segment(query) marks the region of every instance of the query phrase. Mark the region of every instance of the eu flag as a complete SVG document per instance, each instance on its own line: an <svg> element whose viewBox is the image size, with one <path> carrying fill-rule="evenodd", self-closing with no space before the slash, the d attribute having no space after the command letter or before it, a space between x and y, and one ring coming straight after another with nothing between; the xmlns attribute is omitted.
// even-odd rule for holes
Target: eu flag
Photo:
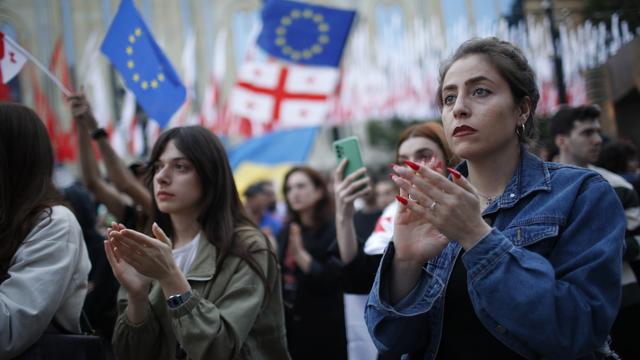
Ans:
<svg viewBox="0 0 640 360"><path fill-rule="evenodd" d="M338 65L355 16L355 11L338 9L286 0L273 0L265 2L262 12L262 19L263 27L257 41L258 45L271 55L299 64L337 67Z"/></svg>
<svg viewBox="0 0 640 360"><path fill-rule="evenodd" d="M159 122L161 128L165 127L173 114L177 111L184 102L186 97L186 89L171 64L157 44L131 0L122 0L116 15L109 28L101 47L101 51L107 56L123 78L128 89L134 93L138 102L149 116Z"/></svg>

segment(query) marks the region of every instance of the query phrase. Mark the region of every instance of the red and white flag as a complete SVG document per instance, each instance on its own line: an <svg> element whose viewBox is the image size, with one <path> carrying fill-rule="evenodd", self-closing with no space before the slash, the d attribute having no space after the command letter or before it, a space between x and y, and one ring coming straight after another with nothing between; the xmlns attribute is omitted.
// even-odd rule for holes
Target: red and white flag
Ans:
<svg viewBox="0 0 640 360"><path fill-rule="evenodd" d="M222 28L218 32L216 36L214 51L210 70L209 81L205 88L204 97L201 108L200 121L202 126L207 128L216 133L224 133L226 130L223 121L223 109L221 105L221 86L224 79L226 68L226 59L225 61L226 50L227 32L226 28Z"/></svg>
<svg viewBox="0 0 640 360"><path fill-rule="evenodd" d="M80 80L91 106L99 127L105 128L110 135L113 131L113 119L114 117L111 106L111 94L101 66L98 60L100 40L97 32L93 32L89 37L85 46L79 65Z"/></svg>
<svg viewBox="0 0 640 360"><path fill-rule="evenodd" d="M364 253L368 255L378 255L383 254L390 241L392 241L394 230L395 217L397 212L398 205L398 201L392 201L384 210L382 214L377 221L374 230L366 241L364 247Z"/></svg>
<svg viewBox="0 0 640 360"><path fill-rule="evenodd" d="M16 47L12 41L8 41L4 33L0 32L0 78L3 84L8 83L20 71L27 59L25 55Z"/></svg>
<svg viewBox="0 0 640 360"><path fill-rule="evenodd" d="M129 149L131 146L130 138L134 138L135 124L135 119L136 103L135 96L128 90L124 90L126 91L123 99L118 126L114 131L111 138L111 145L120 157L125 157L129 156Z"/></svg>
<svg viewBox="0 0 640 360"><path fill-rule="evenodd" d="M255 132L267 131L277 128L301 127L321 124L327 120L330 108L330 96L335 93L336 87L339 77L338 69L327 67L313 67L294 65L289 65L273 62L262 63L246 62L241 68L238 75L238 79L232 90L230 97L230 110L234 115L250 119Z"/></svg>

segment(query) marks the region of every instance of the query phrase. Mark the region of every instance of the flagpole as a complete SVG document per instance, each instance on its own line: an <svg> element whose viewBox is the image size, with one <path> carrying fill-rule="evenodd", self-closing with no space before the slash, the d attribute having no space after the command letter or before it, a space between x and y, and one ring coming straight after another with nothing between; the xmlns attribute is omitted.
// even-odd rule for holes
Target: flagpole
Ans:
<svg viewBox="0 0 640 360"><path fill-rule="evenodd" d="M71 91L66 88L50 71L31 54L20 46L20 45L8 36L4 36L4 39L9 42L21 52L25 56L30 60L46 74L57 86L64 94L65 96L69 97L72 95Z"/></svg>

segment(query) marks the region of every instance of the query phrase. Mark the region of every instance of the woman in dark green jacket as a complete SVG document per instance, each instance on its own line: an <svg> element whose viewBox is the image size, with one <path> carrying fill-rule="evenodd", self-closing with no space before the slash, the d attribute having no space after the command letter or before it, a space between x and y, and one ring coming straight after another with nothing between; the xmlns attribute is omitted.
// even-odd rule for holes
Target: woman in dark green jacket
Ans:
<svg viewBox="0 0 640 360"><path fill-rule="evenodd" d="M122 287L119 299L119 313L113 340L116 353L120 359L168 359L178 358L203 359L288 359L281 292L277 261L267 239L248 218L241 204L223 146L213 134L204 128L193 126L172 129L162 134L154 146L150 160L149 182L156 214L152 229L153 237L114 224L105 247L112 268Z"/></svg>

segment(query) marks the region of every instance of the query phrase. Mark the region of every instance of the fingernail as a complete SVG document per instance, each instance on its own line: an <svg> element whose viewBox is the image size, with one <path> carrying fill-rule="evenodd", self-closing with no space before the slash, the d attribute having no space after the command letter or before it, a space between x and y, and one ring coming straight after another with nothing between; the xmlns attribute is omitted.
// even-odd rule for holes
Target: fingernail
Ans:
<svg viewBox="0 0 640 360"><path fill-rule="evenodd" d="M408 200L401 196L400 195L396 195L396 199L401 203L404 205L407 205L408 204Z"/></svg>
<svg viewBox="0 0 640 360"><path fill-rule="evenodd" d="M391 167L392 171L397 164L395 163L389 163L388 166L390 169Z"/></svg>
<svg viewBox="0 0 640 360"><path fill-rule="evenodd" d="M403 162L408 166L415 171L418 171L420 168L421 167L417 164L409 160L404 160Z"/></svg>
<svg viewBox="0 0 640 360"><path fill-rule="evenodd" d="M388 174L391 179L394 180L396 175L392 173L390 173Z"/></svg>
<svg viewBox="0 0 640 360"><path fill-rule="evenodd" d="M454 169L450 167L447 168L447 169L452 176L456 179L460 179L462 175L461 174L461 173Z"/></svg>

